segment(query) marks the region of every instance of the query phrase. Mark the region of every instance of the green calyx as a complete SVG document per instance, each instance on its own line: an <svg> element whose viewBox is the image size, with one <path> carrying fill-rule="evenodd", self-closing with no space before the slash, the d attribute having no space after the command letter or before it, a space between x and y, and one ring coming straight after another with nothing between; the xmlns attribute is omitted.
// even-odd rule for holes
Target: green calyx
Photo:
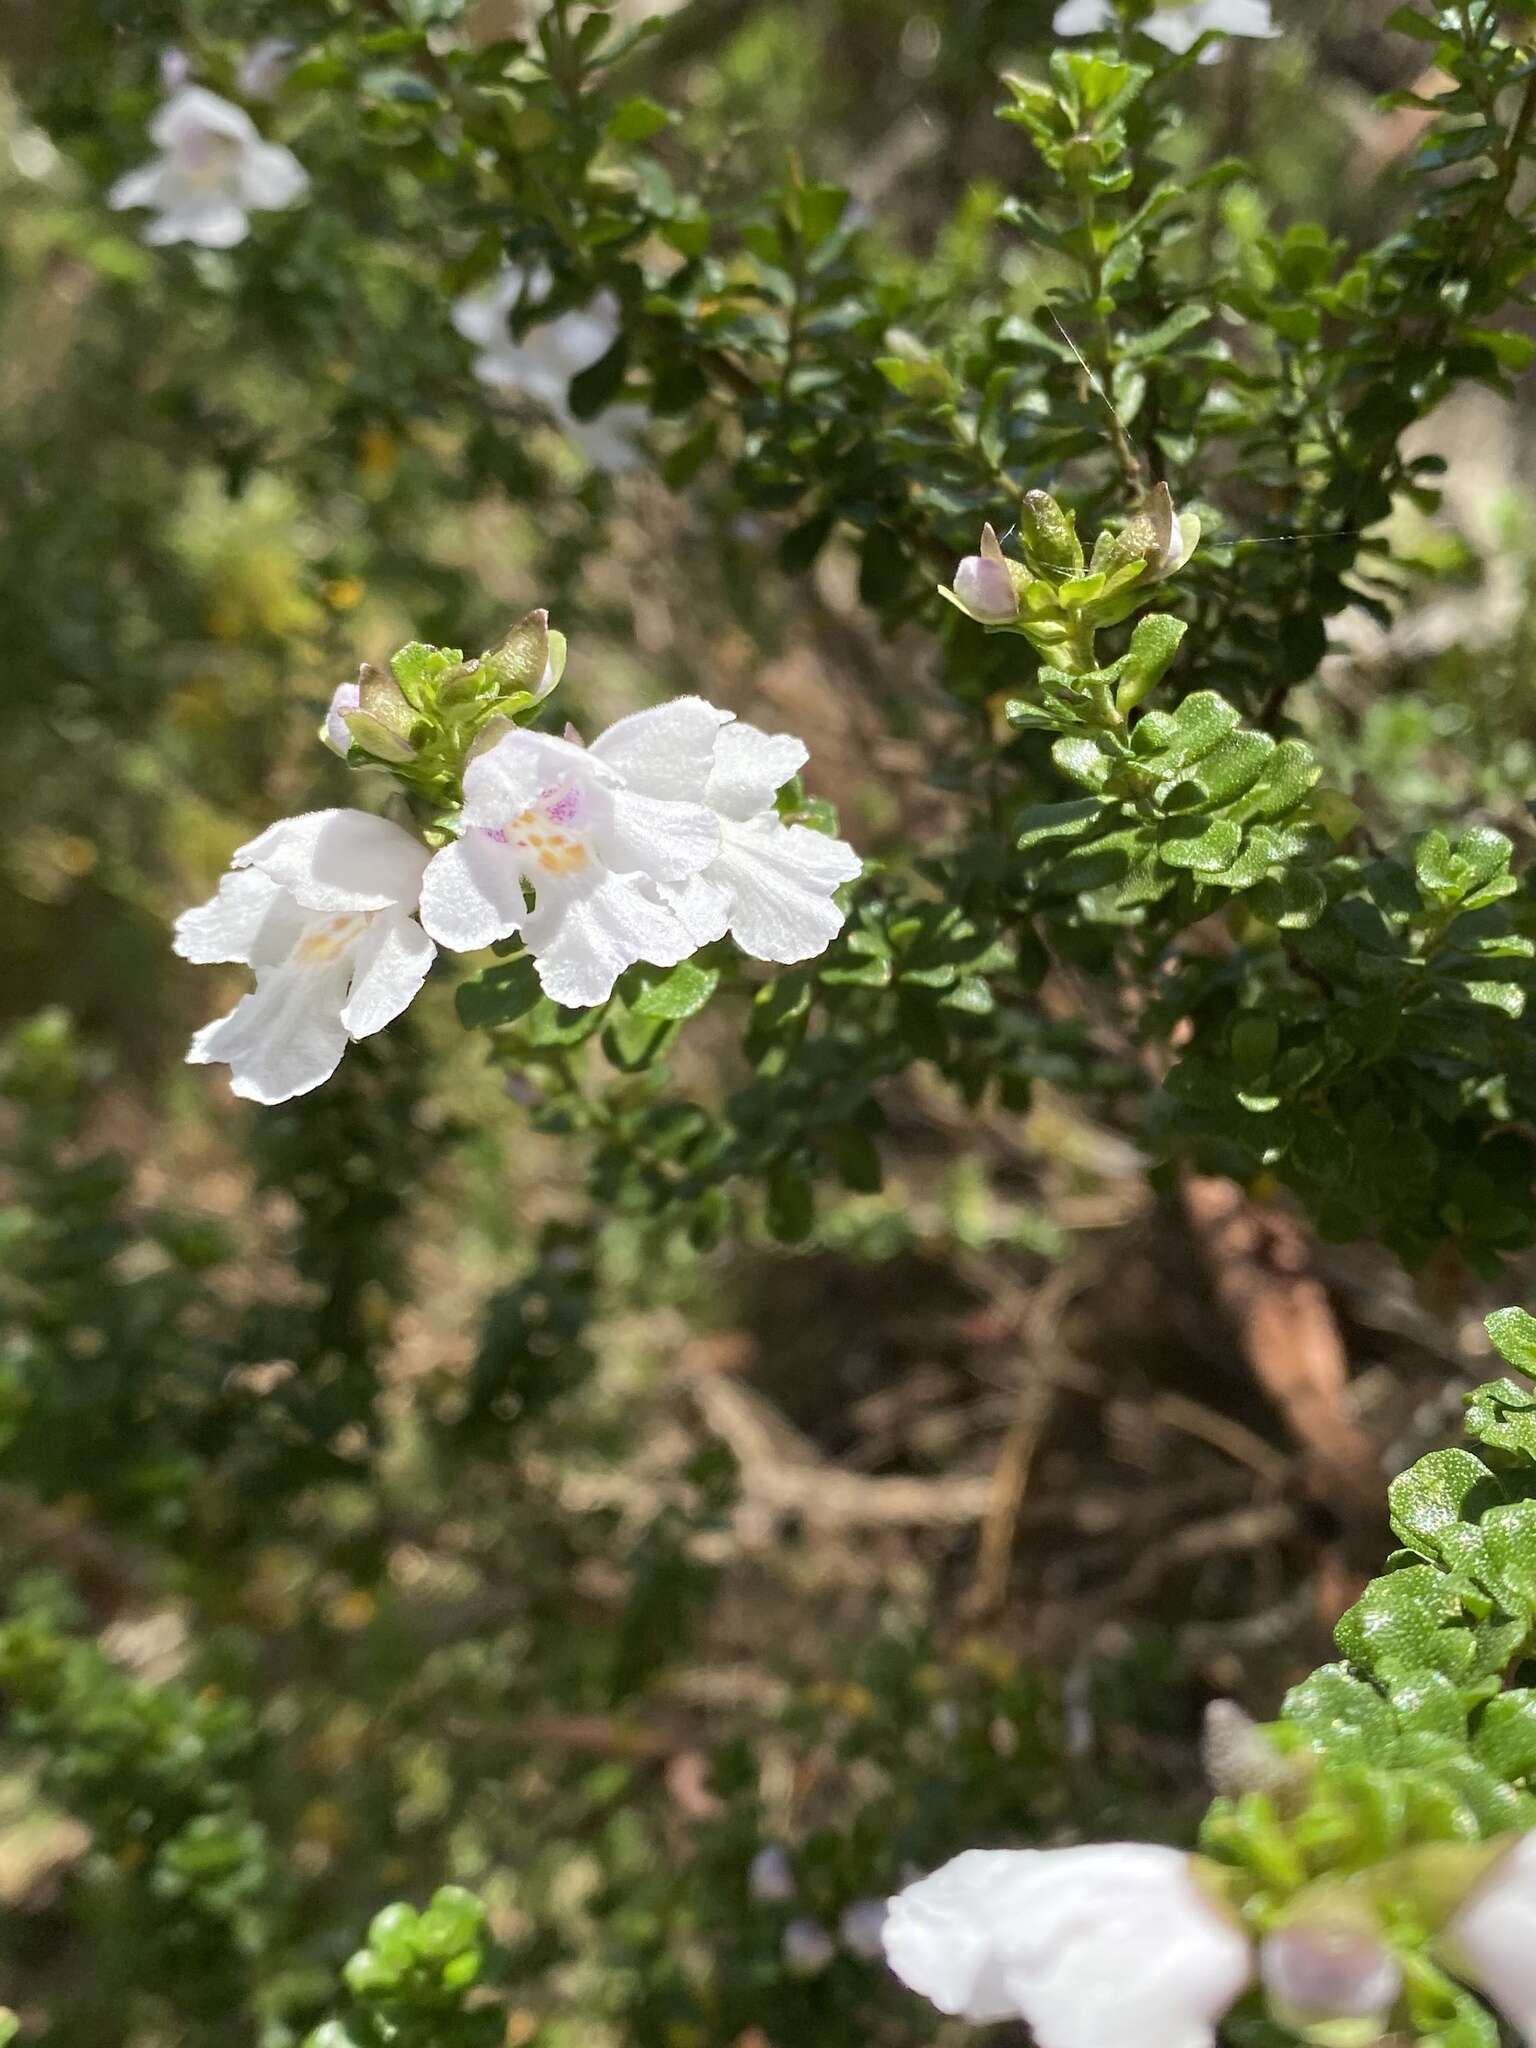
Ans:
<svg viewBox="0 0 1536 2048"><path fill-rule="evenodd" d="M463 770L472 756L483 749L487 737L526 719L560 682L566 662L565 636L549 628L547 612L536 609L515 623L495 646L468 660L460 650L411 641L392 656L387 671L365 663L360 671L358 707L341 715L352 742L353 762L386 766L409 793L444 812L461 801Z"/></svg>
<svg viewBox="0 0 1536 2048"><path fill-rule="evenodd" d="M1157 487L1125 527L1101 532L1089 558L1076 532L1075 517L1048 493L1036 489L1025 496L1017 524L1022 561L1006 556L991 525L984 528L979 552L961 563L952 586L941 586L941 596L990 632L1017 633L1063 674L1101 681L1105 673L1095 653L1095 636L1146 609L1155 586L1181 569L1198 543L1201 523L1193 514L1176 515L1166 483ZM1118 723L1161 676L1145 659L1150 642L1142 639L1120 695L1106 703L1105 723ZM1157 630L1170 659L1183 625L1168 619Z"/></svg>

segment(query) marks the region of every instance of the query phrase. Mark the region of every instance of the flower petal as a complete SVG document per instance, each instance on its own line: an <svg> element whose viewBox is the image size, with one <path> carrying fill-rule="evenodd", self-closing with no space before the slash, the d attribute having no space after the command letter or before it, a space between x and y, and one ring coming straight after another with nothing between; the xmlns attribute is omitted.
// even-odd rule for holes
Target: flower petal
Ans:
<svg viewBox="0 0 1536 2048"><path fill-rule="evenodd" d="M1158 1845L1120 1843L959 1859L894 1900L885 1938L887 1955L899 1974L945 2009L975 2018L1019 2015L1031 2025L1039 2048L1141 2048L1215 2048L1216 2025L1252 1977L1253 1957L1249 1940L1198 1887L1186 1855Z"/></svg>
<svg viewBox="0 0 1536 2048"><path fill-rule="evenodd" d="M631 878L597 871L595 878L583 878L582 882L540 881L535 909L523 927L524 940L534 957L542 988L555 1002L574 1007L587 1007L606 1001L620 973L642 960L662 967L676 964L695 950L695 942L680 920Z"/></svg>
<svg viewBox="0 0 1536 2048"><path fill-rule="evenodd" d="M1442 1938L1450 1968L1485 1993L1527 2043L1536 2043L1536 1945L1531 1937L1536 1926L1536 1833L1526 1833L1501 1857L1450 1922Z"/></svg>
<svg viewBox="0 0 1536 2048"><path fill-rule="evenodd" d="M1052 23L1054 33L1063 36L1073 36L1097 33L1115 26L1115 14L1110 0L1065 0L1065 4L1058 8Z"/></svg>
<svg viewBox="0 0 1536 2048"><path fill-rule="evenodd" d="M621 311L618 299L611 291L605 290L595 295L585 306L558 315L538 330L545 338L547 346L564 368L567 381L597 363L612 347L620 331Z"/></svg>
<svg viewBox="0 0 1536 2048"><path fill-rule="evenodd" d="M169 246L183 241L210 248L228 248L236 246L248 236L249 221L245 210L232 199L218 194L209 194L170 205L143 229L142 239L150 246Z"/></svg>
<svg viewBox="0 0 1536 2048"><path fill-rule="evenodd" d="M387 820L353 809L330 809L279 821L235 852L235 865L255 867L292 893L303 906L335 914L376 910L396 905L414 909L428 858L428 850L408 832Z"/></svg>
<svg viewBox="0 0 1536 2048"><path fill-rule="evenodd" d="M163 164L158 161L152 161L124 174L115 181L108 192L108 205L115 210L157 205L165 172Z"/></svg>
<svg viewBox="0 0 1536 2048"><path fill-rule="evenodd" d="M701 804L669 801L620 790L613 793L607 805L607 815L593 820L592 843L607 866L616 871L638 873L657 881L679 882L708 868L722 848L722 828L714 812Z"/></svg>
<svg viewBox="0 0 1536 2048"><path fill-rule="evenodd" d="M426 933L439 944L454 952L474 952L522 929L527 915L519 864L513 852L481 830L471 829L464 837L438 852L427 865L421 888L420 919Z"/></svg>
<svg viewBox="0 0 1536 2048"><path fill-rule="evenodd" d="M362 1039L385 1027L407 1008L423 984L435 956L435 945L415 919L400 911L384 911L375 916L354 955L350 991L340 1017L349 1037Z"/></svg>
<svg viewBox="0 0 1536 2048"><path fill-rule="evenodd" d="M745 824L725 822L721 854L707 872L707 880L727 890L731 900L730 930L738 945L752 957L788 965L822 953L840 931L846 918L832 899L836 888L860 875L863 863L849 845L803 826L786 826L770 813Z"/></svg>
<svg viewBox="0 0 1536 2048"><path fill-rule="evenodd" d="M494 829L505 825L533 802L543 790L573 777L589 781L593 778L586 750L562 738L515 728L468 764L464 777L464 823Z"/></svg>
<svg viewBox="0 0 1536 2048"><path fill-rule="evenodd" d="M560 421L568 438L578 446L591 467L610 476L620 475L635 468L643 460L643 450L637 445L650 420L650 415L642 405L622 404L606 408L591 418L579 419L564 406L559 408Z"/></svg>
<svg viewBox="0 0 1536 2048"><path fill-rule="evenodd" d="M708 803L725 816L742 822L772 807L777 793L810 758L805 744L791 734L766 734L751 725L737 722L726 727L719 735L707 792Z"/></svg>
<svg viewBox="0 0 1536 2048"><path fill-rule="evenodd" d="M246 206L263 210L274 210L288 207L303 197L309 190L309 176L292 152L282 145L261 142L252 145L242 160L239 179L241 196Z"/></svg>
<svg viewBox="0 0 1536 2048"><path fill-rule="evenodd" d="M675 913L689 934L696 948L712 943L725 935L730 925L732 899L728 890L715 882L709 873L691 876L681 883L657 884L656 892L663 902Z"/></svg>
<svg viewBox="0 0 1536 2048"><path fill-rule="evenodd" d="M1029 1873L1042 1852L970 1850L890 1900L883 1932L883 1947L890 1967L904 1983L930 2000L940 2012L981 2025L1016 2017L1018 2008L1003 1978L1001 1949L992 1922L1005 1911L1008 1896Z"/></svg>
<svg viewBox="0 0 1536 2048"><path fill-rule="evenodd" d="M242 999L228 1015L203 1028L194 1037L187 1056L190 1063L229 1063L231 1088L237 1096L270 1106L317 1088L336 1070L348 1039L339 1011L351 965L345 957L320 971L290 964L263 972L254 991Z"/></svg>
<svg viewBox="0 0 1536 2048"><path fill-rule="evenodd" d="M593 742L588 754L617 772L631 789L651 797L698 802L704 800L716 758L717 741L734 716L695 696L678 698L620 719Z"/></svg>
<svg viewBox="0 0 1536 2048"><path fill-rule="evenodd" d="M190 85L181 87L162 103L149 125L149 135L157 146L171 153L207 135L220 136L242 145L260 140L254 122L245 110L202 86Z"/></svg>
<svg viewBox="0 0 1536 2048"><path fill-rule="evenodd" d="M180 957L198 964L237 962L248 964L285 958L303 928L303 914L290 894L264 874L249 870L236 870L223 876L215 896L206 903L183 913L174 925L173 948Z"/></svg>

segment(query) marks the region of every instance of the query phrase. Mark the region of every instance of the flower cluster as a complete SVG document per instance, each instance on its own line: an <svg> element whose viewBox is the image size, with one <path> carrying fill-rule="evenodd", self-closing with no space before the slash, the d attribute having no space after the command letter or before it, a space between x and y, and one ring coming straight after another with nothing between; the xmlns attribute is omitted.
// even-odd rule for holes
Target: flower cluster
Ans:
<svg viewBox="0 0 1536 2048"><path fill-rule="evenodd" d="M478 351L473 366L476 377L496 393L522 395L547 409L595 468L617 474L637 461L636 438L647 419L643 406L612 405L590 418L580 418L570 409L569 390L572 379L598 362L612 347L620 332L620 306L612 292L599 292L586 305L538 319L553 287L549 270L505 263L487 284L457 299L452 311L453 325ZM534 314L518 340L513 338L512 322Z"/></svg>
<svg viewBox="0 0 1536 2048"><path fill-rule="evenodd" d="M1214 2048L1218 2024L1244 1994L1257 1986L1270 2018L1308 2040L1368 2048L1394 2025L1413 1948L1395 1949L1396 1928L1424 1923L1424 1914L1383 1912L1372 1888L1336 1886L1296 1898L1262 1927L1251 1926L1228 1898L1219 1866L1166 1846L1114 1843L1045 1850L970 1850L891 1900L883 1934L887 1962L901 1979L944 2013L980 2024L1023 2018L1042 2048ZM1490 1997L1527 2044L1536 2043L1536 1834L1466 1849L1455 1902L1430 1944L1442 1965ZM1449 1860L1436 1871L1445 1886Z"/></svg>
<svg viewBox="0 0 1536 2048"><path fill-rule="evenodd" d="M178 920L175 947L189 961L243 963L255 972L256 989L192 1040L191 1060L229 1064L236 1094L275 1104L320 1085L335 1069L348 1042L381 1029L408 1007L440 947L462 953L520 939L550 1000L576 1008L605 1003L624 970L642 963L668 968L729 934L749 957L788 965L822 953L844 923L836 892L862 868L848 844L781 815L776 799L809 757L799 739L763 733L697 698L683 698L620 720L587 747L575 736L535 732L512 721L544 701L563 667L563 644L534 613L496 651L470 664L413 647L397 657L393 676L365 668L363 682L338 690L323 730L330 745L397 767L408 788L446 741L464 747L451 802L439 814L435 852L401 826L353 809L327 810L280 822L237 851L214 899ZM509 689L525 659L533 686ZM415 703L396 678L411 680Z"/></svg>
<svg viewBox="0 0 1536 2048"><path fill-rule="evenodd" d="M1279 34L1272 21L1270 0L1166 0L1136 26L1177 55L1185 54L1204 36L1214 32L1250 38L1269 38ZM1075 37L1114 29L1119 18L1112 0L1064 0L1052 20L1055 34ZM1211 44L1201 53L1201 62L1214 61L1220 54L1220 44Z"/></svg>

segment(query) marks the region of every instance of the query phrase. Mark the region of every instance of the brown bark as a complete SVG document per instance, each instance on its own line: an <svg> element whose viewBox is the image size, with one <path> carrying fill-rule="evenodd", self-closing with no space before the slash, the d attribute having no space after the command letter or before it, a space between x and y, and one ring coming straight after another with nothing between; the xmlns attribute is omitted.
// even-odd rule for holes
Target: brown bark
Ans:
<svg viewBox="0 0 1536 2048"><path fill-rule="evenodd" d="M1233 1324L1249 1368L1276 1406L1304 1456L1307 1490L1348 1526L1380 1523L1384 1483L1373 1446L1353 1415L1348 1396L1348 1358L1328 1294L1313 1269L1306 1228L1287 1207L1251 1199L1235 1181L1186 1172L1180 1184L1184 1208L1219 1302Z"/></svg>

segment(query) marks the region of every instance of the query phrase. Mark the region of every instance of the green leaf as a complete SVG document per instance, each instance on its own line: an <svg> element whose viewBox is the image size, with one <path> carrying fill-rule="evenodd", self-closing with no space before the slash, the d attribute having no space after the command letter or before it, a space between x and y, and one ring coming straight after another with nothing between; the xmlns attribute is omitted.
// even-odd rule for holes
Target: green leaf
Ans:
<svg viewBox="0 0 1536 2048"><path fill-rule="evenodd" d="M938 358L887 355L876 358L876 367L896 391L916 402L938 405L951 403L958 395L958 387L950 371Z"/></svg>
<svg viewBox="0 0 1536 2048"><path fill-rule="evenodd" d="M1394 1714L1376 1688L1337 1664L1321 1668L1285 1696L1283 1718L1304 1728L1315 1748L1339 1761L1372 1762L1383 1754L1396 1733Z"/></svg>
<svg viewBox="0 0 1536 2048"><path fill-rule="evenodd" d="M636 1017L674 1021L682 1021L695 1015L706 1005L717 989L720 979L719 970L684 962L646 984L627 1006Z"/></svg>
<svg viewBox="0 0 1536 2048"><path fill-rule="evenodd" d="M1105 814L1106 806L1096 797L1091 796L1062 802L1030 805L1020 812L1015 822L1016 846L1021 851L1051 839L1080 838L1089 826Z"/></svg>
<svg viewBox="0 0 1536 2048"><path fill-rule="evenodd" d="M1385 30L1411 37L1422 42L1436 44L1443 40L1443 33L1434 22L1410 6L1400 6L1390 14L1384 24Z"/></svg>
<svg viewBox="0 0 1536 2048"><path fill-rule="evenodd" d="M801 1171L787 1165L779 1165L770 1175L767 1189L766 1220L772 1236L781 1242L798 1243L809 1237L814 1226L815 1214L814 1192L810 1181Z"/></svg>
<svg viewBox="0 0 1536 2048"><path fill-rule="evenodd" d="M487 968L472 979L461 984L456 992L456 1006L461 1023L468 1029L492 1029L512 1023L527 1015L543 997L531 955L523 954L513 959Z"/></svg>
<svg viewBox="0 0 1536 2048"><path fill-rule="evenodd" d="M607 120L605 132L612 141L631 144L643 142L674 123L676 116L647 96L637 95L622 101Z"/></svg>
<svg viewBox="0 0 1536 2048"><path fill-rule="evenodd" d="M1485 1328L1494 1347L1505 1360L1517 1369L1536 1376L1536 1318L1521 1308L1511 1307L1491 1313L1485 1320Z"/></svg>
<svg viewBox="0 0 1536 2048"><path fill-rule="evenodd" d="M1142 618L1134 629L1129 649L1119 664L1119 681L1116 693L1116 705L1122 716L1142 701L1161 680L1174 659L1188 629L1186 622L1165 612Z"/></svg>
<svg viewBox="0 0 1536 2048"><path fill-rule="evenodd" d="M1453 1448L1430 1453L1393 1481L1389 1489L1390 1522L1394 1531L1404 1543L1422 1554L1453 1565L1462 1561L1466 1551L1454 1538L1476 1535L1467 1525L1476 1522L1481 1506L1494 1504L1500 1498L1492 1474L1484 1462L1465 1450Z"/></svg>
<svg viewBox="0 0 1536 2048"><path fill-rule="evenodd" d="M1157 847L1158 857L1166 866L1199 874L1216 874L1231 866L1242 848L1242 831L1236 824L1226 818L1204 819L1197 817L1171 821L1161 829Z"/></svg>
<svg viewBox="0 0 1536 2048"><path fill-rule="evenodd" d="M1536 1770L1536 1692L1526 1689L1508 1691L1488 1702L1480 1714L1473 1739L1473 1750L1479 1761L1506 1781L1524 1781Z"/></svg>
<svg viewBox="0 0 1536 2048"><path fill-rule="evenodd" d="M1464 1677L1475 1661L1476 1649L1470 1630L1460 1626L1461 1600L1439 1569L1429 1564L1401 1569L1371 1582L1360 1599L1339 1621L1334 1637L1347 1657L1370 1671L1407 1672L1424 1668L1441 1669L1454 1678Z"/></svg>

